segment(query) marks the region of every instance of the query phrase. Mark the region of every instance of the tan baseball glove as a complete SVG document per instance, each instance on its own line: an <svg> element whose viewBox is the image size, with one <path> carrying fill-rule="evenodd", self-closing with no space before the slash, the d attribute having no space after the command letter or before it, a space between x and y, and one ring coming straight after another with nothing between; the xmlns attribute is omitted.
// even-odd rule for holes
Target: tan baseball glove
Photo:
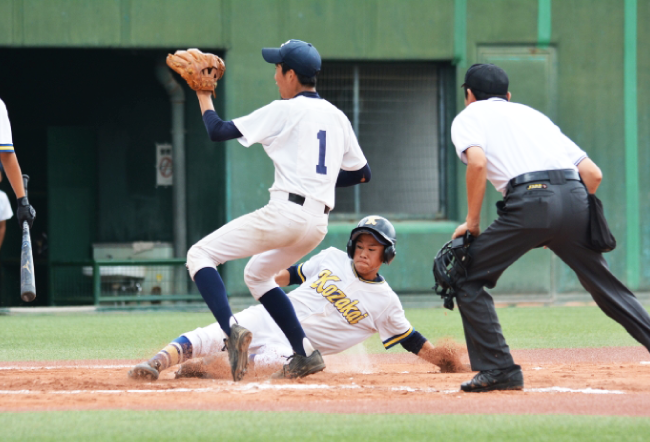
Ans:
<svg viewBox="0 0 650 442"><path fill-rule="evenodd" d="M188 49L187 51L179 50L174 54L168 54L166 61L167 65L173 70L182 76L191 88L196 91L212 91L214 97L216 95L215 90L217 86L217 81L221 79L225 71L225 65L222 59L214 54L204 53L197 49Z"/></svg>

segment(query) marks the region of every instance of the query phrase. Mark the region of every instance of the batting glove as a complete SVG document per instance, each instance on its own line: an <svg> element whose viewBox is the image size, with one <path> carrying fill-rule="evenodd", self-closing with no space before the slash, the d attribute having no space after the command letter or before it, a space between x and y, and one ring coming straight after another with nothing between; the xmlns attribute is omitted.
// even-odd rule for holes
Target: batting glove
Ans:
<svg viewBox="0 0 650 442"><path fill-rule="evenodd" d="M17 200L17 217L20 229L22 229L23 223L26 220L30 228L32 227L36 213L35 209L31 206L26 196Z"/></svg>

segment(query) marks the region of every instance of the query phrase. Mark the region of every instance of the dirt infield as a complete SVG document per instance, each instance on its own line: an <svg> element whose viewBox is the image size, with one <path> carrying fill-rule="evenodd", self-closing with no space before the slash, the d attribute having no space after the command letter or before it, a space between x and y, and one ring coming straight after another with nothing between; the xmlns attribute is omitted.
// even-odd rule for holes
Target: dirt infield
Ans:
<svg viewBox="0 0 650 442"><path fill-rule="evenodd" d="M268 371L254 370L241 382L235 383L228 379L174 379L174 369L166 370L156 382L138 382L130 380L126 374L129 368L138 361L113 360L0 363L0 411L107 409L178 409L225 410L304 411L338 413L407 413L430 414L453 413L569 414L650 416L650 356L643 346L619 348L532 350L514 351L515 360L523 366L526 389L522 392L499 392L468 394L459 391L459 384L471 378L472 373L443 374L435 367L410 354L354 355L340 355L326 358L328 368L323 372L298 381L268 381Z"/></svg>

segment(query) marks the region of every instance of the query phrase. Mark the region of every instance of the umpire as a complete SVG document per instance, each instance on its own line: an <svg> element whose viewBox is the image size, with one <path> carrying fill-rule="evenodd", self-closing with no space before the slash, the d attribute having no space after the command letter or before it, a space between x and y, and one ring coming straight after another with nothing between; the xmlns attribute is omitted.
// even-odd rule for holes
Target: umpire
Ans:
<svg viewBox="0 0 650 442"><path fill-rule="evenodd" d="M453 120L451 132L453 142L460 158L467 166L466 177L468 212L465 222L456 229L452 238L460 237L468 230L476 238L468 250L472 259L466 276L457 285L457 300L462 319L472 370L479 372L473 379L460 385L462 391L523 390L523 375L520 366L515 364L502 332L492 298L483 287L493 288L506 268L531 249L545 245L564 261L577 275L581 283L605 313L620 324L645 347L650 349L650 317L632 293L610 271L602 254L590 249L588 243L589 214L587 193L595 193L603 177L599 167L545 115L525 105L510 102L509 81L505 72L493 64L475 64L468 69L463 86L466 108ZM498 218L481 235L479 227L481 207L488 179L505 197L497 204Z"/></svg>

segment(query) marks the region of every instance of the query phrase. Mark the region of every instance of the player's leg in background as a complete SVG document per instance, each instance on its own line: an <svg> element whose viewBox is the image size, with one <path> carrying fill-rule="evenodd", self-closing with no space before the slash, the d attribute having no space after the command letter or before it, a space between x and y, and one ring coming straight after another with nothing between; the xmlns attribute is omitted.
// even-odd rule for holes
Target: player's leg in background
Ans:
<svg viewBox="0 0 650 442"><path fill-rule="evenodd" d="M137 380L157 380L160 373L170 367L184 362L192 358L193 349L192 344L186 336L182 335L174 340L157 353L155 356L148 361L137 365L128 372L128 376Z"/></svg>
<svg viewBox="0 0 650 442"><path fill-rule="evenodd" d="M292 353L291 346L286 338L262 305L255 305L235 314L238 324L244 327L252 332L253 337L249 347L249 362L253 362L257 365L266 366L273 365L279 368ZM193 350L193 359L182 364L176 373L176 378L195 377L217 379L225 378L228 361L224 343L226 337L217 322L206 327L182 334L190 340Z"/></svg>

